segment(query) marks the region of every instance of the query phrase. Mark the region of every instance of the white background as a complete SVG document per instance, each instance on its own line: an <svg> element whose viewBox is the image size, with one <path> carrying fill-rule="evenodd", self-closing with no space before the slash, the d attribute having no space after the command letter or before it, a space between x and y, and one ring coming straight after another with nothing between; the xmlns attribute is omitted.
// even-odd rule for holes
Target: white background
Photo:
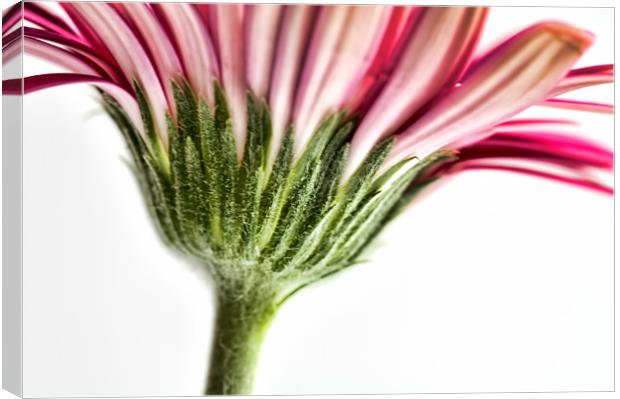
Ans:
<svg viewBox="0 0 620 399"><path fill-rule="evenodd" d="M551 182L497 172L474 172L457 177L424 199L385 231L367 257L370 261L303 291L284 306L268 334L258 371L255 393L360 393L603 390L613 389L613 228L612 198ZM122 158L126 158L124 145L114 126L100 111L91 89L75 86L30 95L24 98L24 392L27 396L194 395L201 393L211 332L212 301L208 284L161 245L148 219L136 185ZM585 65L612 62L613 13L607 9L495 8L491 13L482 46L517 28L546 18L565 20L594 32L599 39L580 64ZM571 114L582 122L582 130L602 143L612 144L613 125L611 116ZM583 98L611 101L613 90L609 87L583 91ZM26 71L41 71L41 65L29 60ZM567 116L565 111L535 110L553 116Z"/></svg>

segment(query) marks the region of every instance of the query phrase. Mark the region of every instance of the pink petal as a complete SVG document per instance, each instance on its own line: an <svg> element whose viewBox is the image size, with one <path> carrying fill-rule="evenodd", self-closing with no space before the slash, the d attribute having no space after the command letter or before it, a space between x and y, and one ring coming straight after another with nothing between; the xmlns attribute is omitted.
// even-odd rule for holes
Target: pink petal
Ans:
<svg viewBox="0 0 620 399"><path fill-rule="evenodd" d="M3 36L3 64L7 63L22 50L22 44L25 51L64 67L71 71L87 74L97 75L108 78L112 76L107 72L113 70L89 48L85 45L72 39L59 34L39 29L28 27L20 27ZM66 48L58 46L59 44L68 46Z"/></svg>
<svg viewBox="0 0 620 399"><path fill-rule="evenodd" d="M167 128L166 117L167 103L162 86L152 65L145 51L133 33L122 19L107 3L73 3L75 8L87 21L103 42L107 44L108 48L120 66L125 76L130 80L137 80L142 86L150 103L152 113L160 136L165 145L167 145Z"/></svg>
<svg viewBox="0 0 620 399"><path fill-rule="evenodd" d="M19 95L26 94L53 87L70 84L85 83L93 84L109 94L114 98L128 115L135 127L145 139L142 121L138 105L135 99L131 94L121 87L110 82L95 76L83 75L71 73L54 73L52 74L37 75L26 77L23 79L15 79L3 80L3 95Z"/></svg>
<svg viewBox="0 0 620 399"><path fill-rule="evenodd" d="M323 26L320 18L313 40L313 46L310 51L310 67L304 70L307 86L302 86L297 98L300 102L296 122L296 143L298 151L303 148L321 121L329 115L342 109L346 101L353 96L372 62L380 44L392 11L391 7L383 6L351 6L345 8L346 14L343 20L338 10L331 16L331 9L324 13L324 22L330 26ZM339 31L331 29L331 24L343 24ZM330 41L331 36L325 32L333 33L335 41ZM322 25L326 30L321 30Z"/></svg>
<svg viewBox="0 0 620 399"><path fill-rule="evenodd" d="M21 39L23 35L24 28L20 26L20 27L17 28L2 36L2 46L5 47L10 44L14 41L17 41Z"/></svg>
<svg viewBox="0 0 620 399"><path fill-rule="evenodd" d="M28 27L23 27L24 37L30 37L66 47L66 49L79 54L89 60L89 63L94 64L99 74L108 76L111 80L128 89L131 89L131 85L127 79L118 70L117 64L113 59L111 64L106 55L84 43L73 39L64 35L39 29Z"/></svg>
<svg viewBox="0 0 620 399"><path fill-rule="evenodd" d="M13 40L11 43L3 47L2 52L2 64L4 65L8 63L17 57L22 54L22 40Z"/></svg>
<svg viewBox="0 0 620 399"><path fill-rule="evenodd" d="M87 83L108 84L110 83L101 78L96 76L83 75L72 73L53 73L49 74L35 75L19 79L9 79L3 81L3 94L13 95L22 93L21 89L22 83L24 88L23 94L27 94L48 88L62 85L80 83Z"/></svg>
<svg viewBox="0 0 620 399"><path fill-rule="evenodd" d="M246 73L248 85L255 95L259 97L266 97L267 95L271 74L272 61L277 39L276 35L279 27L282 13L284 6L278 5L256 5L245 5L245 21L246 65Z"/></svg>
<svg viewBox="0 0 620 399"><path fill-rule="evenodd" d="M497 134L487 139L460 150L460 160L487 158L527 158L570 165L577 169L587 166L595 167L611 171L613 167L613 152L607 149L587 141L565 135L541 132L533 132L527 133L508 133Z"/></svg>
<svg viewBox="0 0 620 399"><path fill-rule="evenodd" d="M391 74L396 65L411 34L412 29L418 17L422 12L422 8L395 6L392 11L388 25L374 58L355 94L351 96L344 108L350 111L365 114L384 86L387 79Z"/></svg>
<svg viewBox="0 0 620 399"><path fill-rule="evenodd" d="M123 9L134 24L144 40L151 56L167 95L169 105L172 111L173 98L171 82L182 75L182 68L175 49L172 44L168 36L164 30L150 7L143 3L118 3L117 5Z"/></svg>
<svg viewBox="0 0 620 399"><path fill-rule="evenodd" d="M347 176L353 172L375 144L382 138L392 133L426 103L438 94L442 89L455 83L466 65L480 34L486 15L486 9L463 7L432 7L424 10L419 17L414 32L396 68L383 89L356 131L351 144L351 153L347 169Z"/></svg>
<svg viewBox="0 0 620 399"><path fill-rule="evenodd" d="M613 83L614 79L613 74L613 65L607 64L609 65L600 65L577 69L570 71L565 78L556 85L548 96L550 97L554 97L562 94L571 91L595 85Z"/></svg>
<svg viewBox="0 0 620 399"><path fill-rule="evenodd" d="M553 173L538 170L533 167L521 167L508 165L504 165L500 163L488 163L466 162L459 165L459 168L449 172L451 173L469 170L495 170L515 172L548 179L589 189L606 194L613 195L614 191L612 187L609 187L597 182L581 177L574 177Z"/></svg>
<svg viewBox="0 0 620 399"><path fill-rule="evenodd" d="M309 126L308 122L314 101L316 100L322 83L330 68L333 57L337 53L340 40L345 33L350 14L351 7L338 5L321 7L317 21L313 29L313 33L309 48L305 59L300 82L296 93L293 118L296 131L296 148L300 148L301 137L308 136L307 131L313 132L314 126Z"/></svg>
<svg viewBox="0 0 620 399"><path fill-rule="evenodd" d="M423 157L464 137L469 134L475 133L494 125L543 99L564 75L592 42L592 36L584 31L559 23L543 23L534 26L518 34L499 46L484 57L465 76L460 87L454 88L399 136L395 148L390 156L390 163L411 155Z"/></svg>
<svg viewBox="0 0 620 399"><path fill-rule="evenodd" d="M239 159L243 154L246 137L246 123L247 117L245 67L243 33L243 7L239 5L219 4L213 6L216 36L218 44L219 56L223 87L225 92L232 121L233 132L235 137Z"/></svg>
<svg viewBox="0 0 620 399"><path fill-rule="evenodd" d="M2 32L3 36L14 27L19 24L23 21L23 2L19 2L14 4L9 7L3 12L2 21Z"/></svg>
<svg viewBox="0 0 620 399"><path fill-rule="evenodd" d="M29 37L25 37L23 42L24 50L27 53L32 54L40 58L51 62L63 67L72 72L87 75L100 76L97 70L89 63L87 58L81 56L43 41Z"/></svg>
<svg viewBox="0 0 620 399"><path fill-rule="evenodd" d="M73 29L62 17L51 10L46 9L47 5L44 3L24 2L24 19L33 23L47 30L60 34L63 34L75 38L77 37Z"/></svg>
<svg viewBox="0 0 620 399"><path fill-rule="evenodd" d="M73 30L62 17L46 9L47 6L43 3L25 2L19 2L10 7L3 12L2 27L3 36L21 21L27 21L37 25L47 30L57 33L75 37L75 34Z"/></svg>
<svg viewBox="0 0 620 399"><path fill-rule="evenodd" d="M77 9L74 3L68 2L61 2L59 3L72 22L77 27L77 32L81 40L90 47L103 54L106 60L111 63L115 63L115 61L107 46L102 41L95 32L86 19Z"/></svg>
<svg viewBox="0 0 620 399"><path fill-rule="evenodd" d="M508 128L512 130L519 129L530 129L534 127L553 125L565 126L569 125L574 126L578 124L572 120L562 119L540 118L529 119L525 119L515 119L507 120L497 125L495 129L496 131Z"/></svg>
<svg viewBox="0 0 620 399"><path fill-rule="evenodd" d="M271 155L270 159L274 160L291 119L291 112L297 80L300 73L303 52L309 39L309 30L319 7L311 6L295 5L297 6L285 6L282 19L282 25L277 44L274 61L269 101L272 117L272 142L270 148Z"/></svg>
<svg viewBox="0 0 620 399"><path fill-rule="evenodd" d="M473 144L486 139L494 135L497 131L493 128L487 128L489 129L484 129L474 132L469 133L469 134L454 140L450 145L451 148L456 149L462 148Z"/></svg>
<svg viewBox="0 0 620 399"><path fill-rule="evenodd" d="M485 142L503 140L538 142L552 148L558 148L569 147L586 149L591 152L604 155L607 157L612 157L614 152L590 140L584 139L569 133L553 131L537 130L518 130L514 131L508 130L504 131L500 130L492 137Z"/></svg>
<svg viewBox="0 0 620 399"><path fill-rule="evenodd" d="M179 51L185 73L191 85L198 94L210 104L214 105L214 80L218 75L217 63L211 39L198 14L191 5L183 3L159 3L152 6L159 9L166 18L172 33L175 39L175 43Z"/></svg>
<svg viewBox="0 0 620 399"><path fill-rule="evenodd" d="M614 106L612 104L608 104L575 100L561 99L557 99L548 99L544 101L539 104L544 106L549 107L573 110L600 113L613 114L614 110Z"/></svg>
<svg viewBox="0 0 620 399"><path fill-rule="evenodd" d="M569 134L536 130L528 131L520 130L518 131L503 131L458 151L458 159L450 164L445 164L430 172L430 178L465 170L478 169L491 169L512 171L544 177L606 192L611 192L610 188L592 180L591 171L602 171L613 172L614 154L611 150L588 140Z"/></svg>
<svg viewBox="0 0 620 399"><path fill-rule="evenodd" d="M591 66L572 69L567 75L568 77L575 76L581 76L595 74L601 74L614 75L614 64L602 64L600 65L595 65Z"/></svg>

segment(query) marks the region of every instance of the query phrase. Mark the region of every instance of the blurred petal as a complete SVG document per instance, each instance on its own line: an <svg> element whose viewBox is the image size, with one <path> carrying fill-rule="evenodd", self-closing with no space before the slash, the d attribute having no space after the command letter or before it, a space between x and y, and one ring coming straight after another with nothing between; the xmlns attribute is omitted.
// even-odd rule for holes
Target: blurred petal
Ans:
<svg viewBox="0 0 620 399"><path fill-rule="evenodd" d="M3 35L17 25L23 20L23 2L19 2L12 5L3 11L2 22L2 33Z"/></svg>
<svg viewBox="0 0 620 399"><path fill-rule="evenodd" d="M76 37L74 30L62 17L47 9L47 5L43 2L36 3L32 2L24 2L24 19L50 31L69 36Z"/></svg>
<svg viewBox="0 0 620 399"><path fill-rule="evenodd" d="M549 97L554 97L567 92L595 85L613 83L614 79L613 74L613 64L607 64L571 70L565 78L556 85L550 93Z"/></svg>
<svg viewBox="0 0 620 399"><path fill-rule="evenodd" d="M14 40L2 47L2 64L4 65L8 63L14 59L22 53L22 40Z"/></svg>
<svg viewBox="0 0 620 399"><path fill-rule="evenodd" d="M566 119L537 118L534 119L510 119L503 122L497 125L494 130L499 131L503 129L510 129L513 131L516 129L526 129L530 130L535 127L554 125L565 126L574 126L578 124L575 121Z"/></svg>
<svg viewBox="0 0 620 399"><path fill-rule="evenodd" d="M581 111L601 113L613 114L614 110L614 106L610 104L606 104L593 102L589 102L576 100L558 99L548 99L539 104L541 105L549 107Z"/></svg>

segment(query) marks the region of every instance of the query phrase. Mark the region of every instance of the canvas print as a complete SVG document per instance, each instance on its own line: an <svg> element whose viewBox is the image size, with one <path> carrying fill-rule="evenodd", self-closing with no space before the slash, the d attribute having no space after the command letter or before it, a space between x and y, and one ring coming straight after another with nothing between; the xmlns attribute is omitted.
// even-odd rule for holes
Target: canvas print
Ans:
<svg viewBox="0 0 620 399"><path fill-rule="evenodd" d="M20 112L3 112L20 126L4 124L3 139L11 134L23 166L21 296L23 363L14 367L24 396L192 395L585 390L607 390L612 385L613 203L613 9L510 7L102 2L26 2L3 10L3 99ZM452 310L474 299L486 310L497 300L503 309L462 325L473 338L458 342L444 337ZM517 319L527 356L520 358L519 340L478 342L490 331L485 322ZM440 275L376 277L393 263L406 264L410 273L453 270ZM347 317L332 311L343 304L364 323L345 334ZM453 380L450 365L479 374L468 381ZM413 306L400 303L409 290L427 295ZM357 268L373 273L367 282L353 277ZM529 319L519 312L529 308L548 312ZM504 362L492 367L492 353L504 352ZM522 236L513 226L532 226ZM307 293L308 303L290 303ZM499 373L483 377L485 366ZM493 262L493 269L475 268Z"/></svg>

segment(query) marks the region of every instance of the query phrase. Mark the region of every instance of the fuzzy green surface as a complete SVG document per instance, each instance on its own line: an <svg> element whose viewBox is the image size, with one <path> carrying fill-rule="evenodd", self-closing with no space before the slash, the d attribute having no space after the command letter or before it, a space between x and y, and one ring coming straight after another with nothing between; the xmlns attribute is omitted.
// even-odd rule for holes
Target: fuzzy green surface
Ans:
<svg viewBox="0 0 620 399"><path fill-rule="evenodd" d="M147 101L140 87L136 86L143 120L146 139L141 136L115 101L103 94L106 109L123 133L133 157L134 168L152 216L165 242L176 250L198 261L209 271L217 287L218 311L207 394L250 393L255 364L266 327L280 305L291 295L303 287L354 264L359 254L421 187L412 184L413 179L426 168L446 160L450 156L440 152L411 166L401 163L379 177L377 172L393 144L393 139L386 140L376 146L356 172L346 182L341 181L354 123L345 121L345 114L335 114L324 120L301 155L294 158L294 130L290 128L274 161L269 160L271 132L269 109L264 102L248 95L248 119L245 149L241 162L237 157L236 147L224 94L216 84L216 104L213 108L197 98L187 84L173 84L176 104L176 121L169 117L167 145L157 135Z"/></svg>

